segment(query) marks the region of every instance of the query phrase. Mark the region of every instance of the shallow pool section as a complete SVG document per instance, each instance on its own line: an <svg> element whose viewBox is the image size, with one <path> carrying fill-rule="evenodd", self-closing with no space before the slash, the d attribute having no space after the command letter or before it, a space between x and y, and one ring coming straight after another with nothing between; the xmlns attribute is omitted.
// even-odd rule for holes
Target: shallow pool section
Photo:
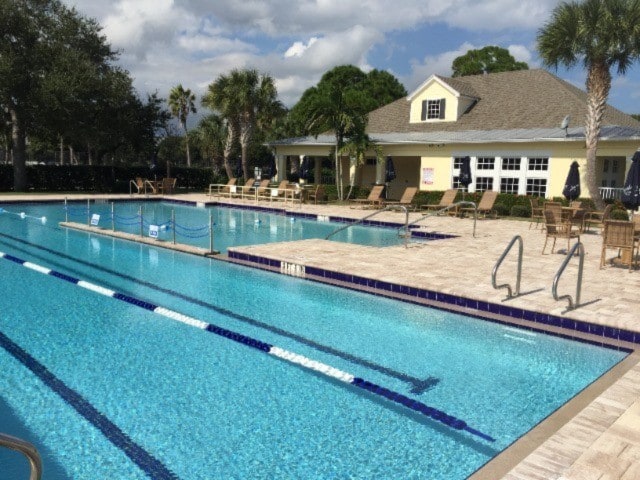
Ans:
<svg viewBox="0 0 640 480"><path fill-rule="evenodd" d="M317 238L324 238L345 224L333 221L328 221L327 217L298 214L294 212L275 212L264 209L238 208L219 206L202 208L174 203L156 202L118 202L111 204L90 204L88 210L86 204L77 203L68 205L66 215L60 211L61 205L54 207L35 206L27 208L27 213L39 217L46 215L58 222L66 218L70 221L89 224L94 215L98 215L97 225L104 228L155 237L162 241L182 243L208 249L212 243L214 249L224 253L230 247ZM330 238L335 241L374 246L401 245L403 240L397 227L386 227L357 225L339 232ZM398 212L398 227L404 220L404 216ZM209 233L213 226L213 240Z"/></svg>
<svg viewBox="0 0 640 480"><path fill-rule="evenodd" d="M221 262L58 228L57 223L0 214L0 274L4 280L0 285L0 431L32 441L43 455L46 479L143 478L207 479L212 478L413 478L464 479L621 360L627 353L481 321L476 319ZM255 340L365 380L376 387L368 390L265 352L240 341L239 337ZM461 420L496 441L459 429L382 394L382 389ZM26 463L12 452L0 451L0 464L14 477L26 476ZM199 322L233 334L213 334ZM175 321L178 315L194 321ZM177 313L166 316L158 308Z"/></svg>

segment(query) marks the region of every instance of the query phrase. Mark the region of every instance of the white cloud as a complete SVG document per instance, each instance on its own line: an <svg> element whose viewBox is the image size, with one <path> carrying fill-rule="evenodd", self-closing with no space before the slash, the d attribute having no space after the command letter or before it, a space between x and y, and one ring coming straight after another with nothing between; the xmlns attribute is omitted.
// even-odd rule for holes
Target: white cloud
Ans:
<svg viewBox="0 0 640 480"><path fill-rule="evenodd" d="M285 58L294 57L301 57L307 49L315 43L319 39L316 37L311 37L306 45L300 41L294 42L294 44L285 52L284 56Z"/></svg>
<svg viewBox="0 0 640 480"><path fill-rule="evenodd" d="M413 61L411 64L411 71L410 75L403 79L406 87L409 92L415 89L431 75L436 74L446 76L450 75L452 71L451 67L454 59L465 54L469 50L478 48L478 47L466 42L461 45L456 50L443 52L439 54L425 57L420 61Z"/></svg>

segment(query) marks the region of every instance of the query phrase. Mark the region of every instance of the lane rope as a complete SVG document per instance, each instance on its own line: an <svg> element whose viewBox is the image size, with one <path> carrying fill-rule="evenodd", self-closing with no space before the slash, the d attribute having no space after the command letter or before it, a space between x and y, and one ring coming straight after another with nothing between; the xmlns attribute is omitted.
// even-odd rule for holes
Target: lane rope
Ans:
<svg viewBox="0 0 640 480"><path fill-rule="evenodd" d="M269 354L278 358L364 390L425 416L455 430L464 431L489 442L496 442L493 437L471 427L464 421L419 401L323 363L304 356L233 331L203 321L149 302L73 277L2 252L0 252L0 257L40 273L58 278L86 289L105 296L120 300L179 322L198 328Z"/></svg>

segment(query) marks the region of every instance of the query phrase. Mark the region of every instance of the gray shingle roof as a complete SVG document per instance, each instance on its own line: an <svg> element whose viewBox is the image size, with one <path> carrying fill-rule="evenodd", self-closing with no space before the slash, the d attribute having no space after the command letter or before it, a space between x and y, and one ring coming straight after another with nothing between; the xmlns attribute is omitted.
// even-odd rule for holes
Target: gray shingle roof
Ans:
<svg viewBox="0 0 640 480"><path fill-rule="evenodd" d="M586 115L586 93L543 69L535 69L474 76L452 78L438 77L464 95L480 98L474 107L455 122L409 123L410 104L406 98L402 98L370 113L367 131L370 135L380 133L469 131L474 130L499 130L557 128L566 115L571 115L571 126L584 126ZM628 115L608 105L603 118L603 125L615 125L640 129L640 123Z"/></svg>

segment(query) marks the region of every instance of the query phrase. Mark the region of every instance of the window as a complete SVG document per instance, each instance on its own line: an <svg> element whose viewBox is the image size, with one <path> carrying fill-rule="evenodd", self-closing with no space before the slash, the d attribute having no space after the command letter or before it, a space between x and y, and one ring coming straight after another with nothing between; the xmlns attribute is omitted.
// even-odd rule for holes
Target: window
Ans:
<svg viewBox="0 0 640 480"><path fill-rule="evenodd" d="M453 168L456 169L460 169L462 164L462 159L465 157L454 157L454 161Z"/></svg>
<svg viewBox="0 0 640 480"><path fill-rule="evenodd" d="M477 177L475 180L476 188L476 192L483 192L487 190L493 190L493 177Z"/></svg>
<svg viewBox="0 0 640 480"><path fill-rule="evenodd" d="M519 178L506 177L500 179L500 193L517 194L519 185Z"/></svg>
<svg viewBox="0 0 640 480"><path fill-rule="evenodd" d="M526 186L526 194L532 196L546 197L546 191L547 179L536 179L528 178Z"/></svg>
<svg viewBox="0 0 640 480"><path fill-rule="evenodd" d="M548 171L549 163L549 157L535 157L533 158L529 158L528 167L528 171Z"/></svg>
<svg viewBox="0 0 640 480"><path fill-rule="evenodd" d="M468 192L468 187L463 186L465 185L460 184L459 177L460 176L454 176L453 179L453 183L452 187L455 188L462 190L460 191Z"/></svg>
<svg viewBox="0 0 640 480"><path fill-rule="evenodd" d="M475 167L479 170L490 170L494 169L495 161L495 157L478 157L477 160L477 167Z"/></svg>
<svg viewBox="0 0 640 480"><path fill-rule="evenodd" d="M445 99L438 99L434 100L425 100L422 102L421 121L439 119L444 119L445 107Z"/></svg>
<svg viewBox="0 0 640 480"><path fill-rule="evenodd" d="M617 173L618 171L618 161L617 159L613 159L611 165L611 172L613 173Z"/></svg>
<svg viewBox="0 0 640 480"><path fill-rule="evenodd" d="M505 157L503 158L502 159L502 170L514 171L515 170L520 170L521 160L521 158L517 157Z"/></svg>

